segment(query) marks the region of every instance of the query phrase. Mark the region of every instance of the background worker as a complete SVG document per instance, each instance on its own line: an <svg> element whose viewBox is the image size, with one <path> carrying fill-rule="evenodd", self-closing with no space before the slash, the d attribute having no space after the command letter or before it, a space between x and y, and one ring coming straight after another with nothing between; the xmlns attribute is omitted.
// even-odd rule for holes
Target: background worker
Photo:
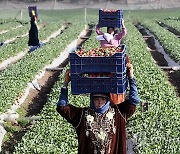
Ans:
<svg viewBox="0 0 180 154"><path fill-rule="evenodd" d="M34 11L32 9L32 16L30 20L31 28L30 26L29 35L28 46L38 46L39 44L38 33L37 22L37 18Z"/></svg>
<svg viewBox="0 0 180 154"><path fill-rule="evenodd" d="M100 29L100 28L97 23L96 28L96 32L98 36L97 39L100 41L101 47L105 48L108 47L118 47L120 45L122 38L126 36L127 32L127 30L124 23L124 21L122 18L122 31L118 33L117 32L115 29L115 27L107 27L107 33L103 33Z"/></svg>
<svg viewBox="0 0 180 154"><path fill-rule="evenodd" d="M68 90L67 86L70 81L69 71L66 72L65 77L64 85L61 89L60 96L57 105L57 112L63 117L71 124L72 124L76 131L78 139L78 154L126 154L126 132L125 127L127 119L135 113L136 106L140 101L136 85L136 81L133 74L133 68L130 62L127 66L128 70L127 74L129 79L129 83L130 87L129 96L127 100L120 104L111 106L109 99L110 99L109 94L105 93L90 93L90 107L85 107L83 108L77 107L71 104L68 104Z"/></svg>
<svg viewBox="0 0 180 154"><path fill-rule="evenodd" d="M30 46L29 51L30 52L31 52L44 45L44 43L39 41L38 36L38 27L37 22L38 20L36 15L35 14L34 10L32 10L32 14L31 21L30 20L31 26L29 31L29 35L28 46Z"/></svg>

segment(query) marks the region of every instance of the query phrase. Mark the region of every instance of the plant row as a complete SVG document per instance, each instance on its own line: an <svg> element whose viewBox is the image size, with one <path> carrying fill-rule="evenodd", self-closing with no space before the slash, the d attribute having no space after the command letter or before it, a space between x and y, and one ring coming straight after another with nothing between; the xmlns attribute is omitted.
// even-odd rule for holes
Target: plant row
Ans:
<svg viewBox="0 0 180 154"><path fill-rule="evenodd" d="M0 32L10 30L13 28L15 28L21 25L17 20L11 20L13 19L9 20L11 19L7 20L7 19L3 21L3 19L0 19Z"/></svg>
<svg viewBox="0 0 180 154"><path fill-rule="evenodd" d="M15 148L14 154L19 154L24 153L28 154L35 153L48 153L55 154L59 153L68 154L76 154L77 152L77 136L72 126L57 113L56 109L56 105L59 97L60 89L62 87L64 79L64 71L59 77L60 80L55 84L51 90L51 92L48 97L48 101L42 110L40 114L37 115L41 117L41 119L37 121L33 127L22 137L22 139ZM70 103L76 106L87 106L89 101L88 97L80 96L72 96L70 93L70 87L69 90L69 103Z"/></svg>
<svg viewBox="0 0 180 154"><path fill-rule="evenodd" d="M180 107L178 105L179 99L176 95L175 90L169 83L165 75L153 61L151 55L146 48L147 47L141 35L137 30L132 23L126 23L127 29L131 29L131 33L128 33L124 41L127 46L127 52L131 60L134 67L134 72L136 77L140 99L149 103L149 110L146 112L142 112L139 104L134 116L129 120L127 128L129 135L130 133L137 142L135 147L137 152L143 154L153 153L152 154L170 153L177 154L179 149L179 130L178 122L180 117L179 112ZM59 153L70 154L77 153L77 137L74 130L56 111L56 106L59 96L60 88L63 82L64 74L60 75L60 81L57 82L49 96L48 102L47 103L40 114L41 118L30 131L26 133L22 140L18 145L14 153ZM69 88L69 103L79 106L89 106L89 97L78 95L80 96L72 96ZM84 44L83 48L88 50L100 46L99 42L95 38L95 32L90 39Z"/></svg>
<svg viewBox="0 0 180 154"><path fill-rule="evenodd" d="M142 36L132 24L128 23L126 28L131 31L126 37L124 42L127 46L127 52L133 64L138 87L139 94L142 101L141 103L145 102L149 104L149 110L146 112L142 112L140 105L139 105L135 115L130 121L128 125L128 131L135 138L137 143L136 148L138 153L145 154L156 154L169 153L177 154L180 147L178 143L180 139L179 138L179 121L180 115L179 113L180 107L177 105L180 101L173 86L169 83L167 78L164 72L159 69L152 59L151 55L146 48L147 46L142 37Z"/></svg>
<svg viewBox="0 0 180 154"><path fill-rule="evenodd" d="M161 22L168 26L172 28L178 32L180 33L180 21L174 20L161 20L163 21L159 21Z"/></svg>
<svg viewBox="0 0 180 154"><path fill-rule="evenodd" d="M60 54L60 53L66 46L68 44L79 34L80 30L82 30L82 26L79 24L74 24L74 25L64 32L63 35L59 35L57 38L53 39L44 46L35 51L35 52L28 54L20 60L18 62L7 69L0 73L0 92L1 90L0 97L0 112L3 112L7 110L15 101L21 94L29 82L31 82L35 76L39 71L41 69L46 65L52 62L52 60ZM73 30L76 29L76 31Z"/></svg>
<svg viewBox="0 0 180 154"><path fill-rule="evenodd" d="M14 40L16 41L5 45L0 48L0 62L2 62L4 60L8 59L10 57L14 56L18 53L22 52L26 50L28 46L28 36L26 37L21 38ZM39 33L39 40L42 41L47 38L47 36L51 35L52 33L57 31L57 30L61 28L62 24L63 23L51 23L47 24L44 28L40 28Z"/></svg>
<svg viewBox="0 0 180 154"><path fill-rule="evenodd" d="M153 33L158 40L161 44L167 53L173 60L177 62L180 61L180 54L179 50L180 46L180 40L172 33L160 26L156 23L149 20L144 20L140 22L142 23L140 24L142 24Z"/></svg>
<svg viewBox="0 0 180 154"><path fill-rule="evenodd" d="M0 37L1 35L0 42L5 42L7 40L14 38L20 37L25 34L29 31L29 25L25 24L23 26L17 29L9 31L6 33L1 34Z"/></svg>

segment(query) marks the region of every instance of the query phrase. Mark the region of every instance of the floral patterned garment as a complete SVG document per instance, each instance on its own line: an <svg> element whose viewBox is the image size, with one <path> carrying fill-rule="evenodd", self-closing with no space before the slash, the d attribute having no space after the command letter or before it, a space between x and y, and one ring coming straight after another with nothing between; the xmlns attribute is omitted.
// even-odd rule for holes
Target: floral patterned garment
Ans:
<svg viewBox="0 0 180 154"><path fill-rule="evenodd" d="M134 112L135 110L135 106L126 101L122 103L109 108L105 113L101 115L101 114L95 112L90 108L78 108L72 105L60 106L58 106L57 111L70 123L74 126L77 134L78 142L78 154L126 154L126 133L125 129L126 119L131 116Z"/></svg>
<svg viewBox="0 0 180 154"><path fill-rule="evenodd" d="M114 118L115 112L113 108L109 108L107 112L106 110L106 113L102 114L94 112L93 110L89 109L86 111L85 112L85 120L86 118L85 124L86 136L91 138L92 142L94 145L94 153L96 154L100 153L101 154L110 153L111 147L110 147L112 139L112 135L115 134L116 130L115 122Z"/></svg>

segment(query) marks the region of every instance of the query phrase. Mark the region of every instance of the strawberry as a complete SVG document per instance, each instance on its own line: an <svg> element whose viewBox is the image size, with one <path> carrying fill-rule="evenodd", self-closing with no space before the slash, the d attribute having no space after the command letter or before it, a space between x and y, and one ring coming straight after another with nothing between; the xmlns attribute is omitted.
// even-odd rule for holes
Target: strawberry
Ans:
<svg viewBox="0 0 180 154"><path fill-rule="evenodd" d="M111 47L105 48L101 48L102 47L98 48L92 49L88 51L86 51L83 49L77 50L76 53L77 55L85 57L91 56L92 57L97 56L101 56L106 57L111 56L117 52L121 52L124 50L121 48Z"/></svg>

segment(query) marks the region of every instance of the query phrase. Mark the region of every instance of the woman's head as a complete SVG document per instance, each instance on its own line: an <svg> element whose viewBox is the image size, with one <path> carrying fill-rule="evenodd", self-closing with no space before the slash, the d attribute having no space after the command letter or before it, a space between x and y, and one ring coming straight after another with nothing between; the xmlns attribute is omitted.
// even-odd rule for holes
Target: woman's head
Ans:
<svg viewBox="0 0 180 154"><path fill-rule="evenodd" d="M96 109L100 109L106 105L106 104L109 100L109 94L103 93L98 93L100 94L97 93L95 94L91 94L91 100L93 104L93 107Z"/></svg>
<svg viewBox="0 0 180 154"><path fill-rule="evenodd" d="M107 27L107 33L111 34L112 35L116 34L115 33L115 28L113 27Z"/></svg>

